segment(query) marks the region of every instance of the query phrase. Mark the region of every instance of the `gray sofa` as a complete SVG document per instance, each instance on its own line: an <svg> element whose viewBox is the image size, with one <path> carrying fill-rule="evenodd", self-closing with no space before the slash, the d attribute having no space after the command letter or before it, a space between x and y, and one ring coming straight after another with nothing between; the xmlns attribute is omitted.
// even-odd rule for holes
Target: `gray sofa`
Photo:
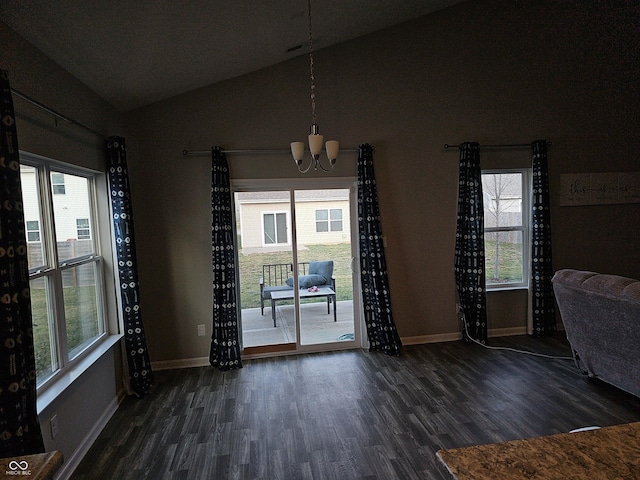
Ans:
<svg viewBox="0 0 640 480"><path fill-rule="evenodd" d="M577 366L588 376L600 379L632 394L640 397L640 281L624 277L577 270L566 269L557 271L552 280L556 299L568 339L571 345Z"/></svg>

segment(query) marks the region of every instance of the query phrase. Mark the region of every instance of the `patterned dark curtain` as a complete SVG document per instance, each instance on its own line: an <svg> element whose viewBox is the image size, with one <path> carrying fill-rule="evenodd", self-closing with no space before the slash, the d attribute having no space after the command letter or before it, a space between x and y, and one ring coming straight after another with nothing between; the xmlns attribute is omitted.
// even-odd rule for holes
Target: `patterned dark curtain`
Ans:
<svg viewBox="0 0 640 480"><path fill-rule="evenodd" d="M0 70L0 281L0 360L1 364L0 373L0 457L6 457L39 453L44 452L44 443L37 414L36 393L36 373L27 250L22 199L18 143L12 97L7 72Z"/></svg>
<svg viewBox="0 0 640 480"><path fill-rule="evenodd" d="M381 351L393 355L399 355L402 344L393 319L387 270L381 226L376 184L373 166L373 147L367 143L359 146L358 169L358 218L361 280L364 306L364 317L371 351Z"/></svg>
<svg viewBox="0 0 640 480"><path fill-rule="evenodd" d="M469 341L469 337L483 343L487 341L486 294L485 265L484 226L483 194L480 163L479 144L467 142L461 145L460 150L458 197L456 242L455 251L455 277L459 304L467 327L463 329L463 340Z"/></svg>
<svg viewBox="0 0 640 480"><path fill-rule="evenodd" d="M555 300L552 287L551 279L553 275L549 188L547 154L547 140L537 140L532 145L532 171L533 175L532 186L532 240L531 285L533 328L533 336L540 337L557 333L555 309Z"/></svg>
<svg viewBox="0 0 640 480"><path fill-rule="evenodd" d="M212 366L217 366L222 371L242 368L238 327L234 235L229 169L225 154L220 147L212 147L212 256L213 278L213 328L210 355L210 362Z"/></svg>
<svg viewBox="0 0 640 480"><path fill-rule="evenodd" d="M147 348L144 328L140 309L137 264L132 207L130 195L125 143L124 138L115 136L108 139L106 145L107 169L109 183L115 242L124 330L124 336L129 378L129 388L138 396L143 396L149 392L153 384L153 376Z"/></svg>

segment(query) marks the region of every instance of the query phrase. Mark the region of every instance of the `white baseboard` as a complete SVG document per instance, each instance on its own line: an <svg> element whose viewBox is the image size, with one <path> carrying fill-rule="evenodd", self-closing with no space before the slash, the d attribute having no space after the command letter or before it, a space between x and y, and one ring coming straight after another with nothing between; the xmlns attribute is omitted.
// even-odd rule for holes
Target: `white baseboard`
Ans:
<svg viewBox="0 0 640 480"><path fill-rule="evenodd" d="M456 341L461 339L461 333L453 333L437 334L417 336L407 337L401 337L402 345L415 345L433 343L447 342L452 341Z"/></svg>
<svg viewBox="0 0 640 480"><path fill-rule="evenodd" d="M152 369L157 371L186 368L208 366L210 365L208 356L199 358L183 359L152 362ZM407 337L401 337L402 345L413 345L457 341L461 339L461 332L451 332L453 333L436 334ZM513 327L490 329L488 331L488 337L500 337L522 335L527 335L527 326L521 326L519 327Z"/></svg>
<svg viewBox="0 0 640 480"><path fill-rule="evenodd" d="M490 329L488 331L488 337L500 337L522 335L527 335L527 326L522 326L520 327L513 327Z"/></svg>
<svg viewBox="0 0 640 480"><path fill-rule="evenodd" d="M185 359L152 362L152 369L157 371L162 370L166 370L206 366L210 365L208 356L199 358ZM402 345L414 345L454 341L461 340L461 332L405 337L401 337ZM527 329L525 325L521 327L515 327L492 329L488 330L488 337L499 337L506 336L523 335L527 334Z"/></svg>
<svg viewBox="0 0 640 480"><path fill-rule="evenodd" d="M454 332L452 333L437 334L408 337L402 337L401 340L403 345L414 345L455 341L461 340L462 336L461 332ZM499 337L521 335L527 335L527 326L522 326L520 327L514 327L491 329L488 330L488 337Z"/></svg>
<svg viewBox="0 0 640 480"><path fill-rule="evenodd" d="M116 396L109 404L101 416L74 452L70 458L65 458L61 468L54 477L54 480L66 480L71 476L100 434L109 421L115 413L126 396L125 390L121 389Z"/></svg>
<svg viewBox="0 0 640 480"><path fill-rule="evenodd" d="M187 368L195 367L210 366L209 357L198 357L200 358L183 359L163 361L151 362L152 370L160 371L161 370L167 370Z"/></svg>

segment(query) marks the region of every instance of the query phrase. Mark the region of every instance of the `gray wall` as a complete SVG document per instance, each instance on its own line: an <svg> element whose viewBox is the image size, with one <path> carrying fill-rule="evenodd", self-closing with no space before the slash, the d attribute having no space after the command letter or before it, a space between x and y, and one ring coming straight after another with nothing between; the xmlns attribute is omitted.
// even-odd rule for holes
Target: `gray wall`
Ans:
<svg viewBox="0 0 640 480"><path fill-rule="evenodd" d="M521 143L543 138L551 140L550 163L555 268L570 267L640 277L639 229L640 205L558 207L559 178L562 173L638 171L638 159L633 150L639 146L640 74L637 60L638 10L595 9L592 2L486 1L474 0L408 23L315 53L318 124L327 138L337 138L345 148L368 142L373 144L395 317L402 338L456 333L460 328L455 315L453 262L457 182L457 152L443 150L443 144L470 140L485 143ZM196 336L196 324L206 323L210 335L211 311L209 171L208 158L181 157L182 150L207 150L212 144L230 148L287 148L290 141L306 137L310 114L307 57L301 58L127 113L126 119L141 280L141 293L152 361L207 357L209 338ZM508 329L526 326L526 292L490 293L489 297L490 329ZM289 155L269 158L230 157L232 178L297 177ZM530 150L481 153L484 168L530 165ZM355 156L341 155L335 175L355 175Z"/></svg>

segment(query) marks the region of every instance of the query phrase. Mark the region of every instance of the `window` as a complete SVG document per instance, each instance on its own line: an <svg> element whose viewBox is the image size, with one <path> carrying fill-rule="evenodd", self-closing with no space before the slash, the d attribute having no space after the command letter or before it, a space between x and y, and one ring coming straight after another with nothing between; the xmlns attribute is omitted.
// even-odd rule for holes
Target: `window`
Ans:
<svg viewBox="0 0 640 480"><path fill-rule="evenodd" d="M328 210L316 210L316 232L329 232Z"/></svg>
<svg viewBox="0 0 640 480"><path fill-rule="evenodd" d="M65 181L64 174L55 172L51 172L51 181L53 194L57 195L66 193L65 188Z"/></svg>
<svg viewBox="0 0 640 480"><path fill-rule="evenodd" d="M316 219L316 232L343 231L343 214L342 209L320 209L315 211Z"/></svg>
<svg viewBox="0 0 640 480"><path fill-rule="evenodd" d="M39 220L32 220L30 221L26 221L26 225L27 241L30 242L40 242L40 235Z"/></svg>
<svg viewBox="0 0 640 480"><path fill-rule="evenodd" d="M36 363L37 383L39 387L66 366L70 364L105 334L103 265L93 230L95 183L95 176L81 169L71 168L47 160L26 155L21 158L21 178L23 189L24 212L28 239L28 255Z"/></svg>
<svg viewBox="0 0 640 480"><path fill-rule="evenodd" d="M330 231L343 231L342 218L342 209L330 209Z"/></svg>
<svg viewBox="0 0 640 480"><path fill-rule="evenodd" d="M264 245L288 244L287 227L287 216L286 212L279 212L275 213L263 213L263 233Z"/></svg>
<svg viewBox="0 0 640 480"><path fill-rule="evenodd" d="M77 240L87 240L91 239L90 229L89 224L89 218L76 219L77 229Z"/></svg>
<svg viewBox="0 0 640 480"><path fill-rule="evenodd" d="M527 170L497 170L482 172L484 215L485 253L486 260L485 271L487 289L518 287L526 287L528 283L528 261L529 213L528 204L530 189Z"/></svg>

